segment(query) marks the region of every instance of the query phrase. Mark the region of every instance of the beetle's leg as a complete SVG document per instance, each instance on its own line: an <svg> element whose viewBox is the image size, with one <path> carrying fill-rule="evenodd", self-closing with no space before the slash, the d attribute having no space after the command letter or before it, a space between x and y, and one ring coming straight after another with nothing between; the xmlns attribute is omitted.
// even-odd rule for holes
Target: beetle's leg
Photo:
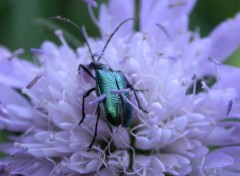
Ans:
<svg viewBox="0 0 240 176"><path fill-rule="evenodd" d="M94 142L97 135L98 121L99 123L100 113L100 103L98 103L97 110L97 118L95 126L94 135L92 140L88 148L88 153L90 151Z"/></svg>
<svg viewBox="0 0 240 176"><path fill-rule="evenodd" d="M92 88L84 92L82 99L82 118L79 123L78 125L79 125L84 121L85 117L85 98L89 96L91 92L95 90L97 88L93 87L95 88Z"/></svg>
<svg viewBox="0 0 240 176"><path fill-rule="evenodd" d="M138 98L136 91L133 86L129 83L127 79L125 77L126 83L127 81L128 88L129 88L133 91L135 98L137 102L138 108L142 110L144 113L148 113L148 111L142 108L142 107Z"/></svg>
<svg viewBox="0 0 240 176"><path fill-rule="evenodd" d="M95 78L92 74L88 68L81 64L80 63L78 67L78 71L79 73L81 68L91 77L95 80Z"/></svg>

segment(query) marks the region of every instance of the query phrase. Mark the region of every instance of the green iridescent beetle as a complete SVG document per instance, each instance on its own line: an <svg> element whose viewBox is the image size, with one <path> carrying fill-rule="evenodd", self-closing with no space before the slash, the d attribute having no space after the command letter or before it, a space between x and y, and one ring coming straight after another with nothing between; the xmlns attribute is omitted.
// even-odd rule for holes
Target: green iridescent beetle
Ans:
<svg viewBox="0 0 240 176"><path fill-rule="evenodd" d="M110 36L97 59L95 59L90 46L84 32L79 26L68 19L63 18L59 17L55 17L54 19L66 22L76 27L80 31L83 38L86 44L91 55L92 61L87 67L81 64L79 65L78 70L82 69L92 78L96 81L96 86L90 89L85 92L82 98L82 118L79 123L79 126L83 122L86 116L85 113L85 99L92 93L90 92L96 91L98 97L101 97L97 104L97 117L94 134L92 141L89 146L88 150L89 152L94 142L97 135L97 129L101 111L100 104L101 102L108 123L109 123L113 126L119 127L117 126L128 127L132 119L132 108L130 104L127 100L131 99L130 98L128 89L132 90L136 99L139 110L140 108L143 112L147 113L147 111L142 108L140 104L135 90L131 84L127 80L124 74L120 71L114 70L107 65L100 62L100 60L111 39L121 26L128 21L133 20L133 18L127 19L120 23ZM95 76L94 76L90 70L95 70Z"/></svg>

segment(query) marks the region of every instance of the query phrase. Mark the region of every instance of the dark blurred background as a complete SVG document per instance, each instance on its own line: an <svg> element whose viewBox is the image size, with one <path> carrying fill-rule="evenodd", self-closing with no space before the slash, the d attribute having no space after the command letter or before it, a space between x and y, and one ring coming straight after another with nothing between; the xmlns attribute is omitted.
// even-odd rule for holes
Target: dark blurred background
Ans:
<svg viewBox="0 0 240 176"><path fill-rule="evenodd" d="M38 48L43 40L53 40L57 42L55 35L53 33L54 29L58 28L59 23L53 23L48 20L49 17L60 15L71 19L77 23L86 26L89 35L94 36L98 36L98 31L94 24L90 20L86 5L81 0L19 0L1 0L0 7L0 20L1 24L0 29L0 44L5 46L12 50L19 48L24 48L25 52L24 57L30 59L32 56L28 49L33 47ZM195 30L198 26L201 32L201 36L207 36L208 34L217 24L226 19L232 17L238 12L240 12L240 0L198 0L197 4L191 16L190 29ZM79 38L76 30L69 27L65 27L69 32L69 38L71 38L73 46L79 44ZM227 63L240 66L240 50L237 50L230 58ZM98 0L98 3L102 2L107 0Z"/></svg>

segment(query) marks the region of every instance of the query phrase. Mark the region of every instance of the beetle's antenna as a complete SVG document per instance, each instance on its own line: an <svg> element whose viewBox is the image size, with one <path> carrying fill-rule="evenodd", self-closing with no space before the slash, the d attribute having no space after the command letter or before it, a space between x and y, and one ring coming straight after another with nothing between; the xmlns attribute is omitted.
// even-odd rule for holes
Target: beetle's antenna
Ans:
<svg viewBox="0 0 240 176"><path fill-rule="evenodd" d="M121 26L125 24L127 22L131 20L135 20L135 18L129 18L120 23L112 33L108 39L104 47L103 48L101 53L105 53L104 52L106 49L108 45L115 33L119 30ZM102 57L102 55L98 57L97 61L99 61Z"/></svg>
<svg viewBox="0 0 240 176"><path fill-rule="evenodd" d="M87 46L91 56L93 62L94 60L94 56L92 52L91 48L87 39L86 34L83 30L83 29L80 28L80 26L73 22L69 19L58 16L54 17L51 17L50 20L52 20L64 22L69 24L73 26L79 30L81 34L81 35L85 42Z"/></svg>

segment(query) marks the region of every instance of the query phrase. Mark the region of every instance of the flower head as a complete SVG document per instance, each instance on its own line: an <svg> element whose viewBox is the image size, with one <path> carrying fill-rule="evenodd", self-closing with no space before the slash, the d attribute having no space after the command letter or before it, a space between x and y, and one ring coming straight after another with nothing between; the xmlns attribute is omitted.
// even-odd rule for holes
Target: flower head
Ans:
<svg viewBox="0 0 240 176"><path fill-rule="evenodd" d="M136 91L137 101L134 97L134 92L128 89L120 90L112 90L111 94L116 94L122 97L121 101L129 104L132 108L132 119L128 128L110 126L103 107L97 108L97 104L105 99L108 94L98 95L93 87L106 85L96 85L94 70L85 72L91 62L91 54L87 45L80 46L75 52L65 41L62 30L54 32L62 43L60 47L49 41L45 41L40 48L31 48L32 53L36 55L38 64L19 59L21 52L12 52L0 46L0 129L10 131L9 143L0 144L0 150L10 155L2 159L0 173L30 175L121 175L227 175L240 173L237 163L239 159L239 134L240 127L238 118L240 118L239 87L235 80L240 78L240 69L225 65L223 61L239 46L240 15L221 24L207 38L201 38L197 32L188 31L188 16L195 4L195 0L177 1L162 1L144 0L140 1L140 12L138 17L140 21L139 32L133 29L134 22L130 21L119 28L108 44L104 52L103 48L112 33L121 22L134 16L134 1L110 0L109 5L101 4L99 18L92 16L93 20L101 32L101 37L97 39L89 38L82 29L83 35L87 40L94 58L102 57L100 62L115 71L120 70ZM88 148L93 139L97 120L99 113L100 117L97 126L97 135L90 150ZM91 7L97 7L95 1L87 1L91 12ZM141 110L138 105L138 101L141 105L148 113ZM85 116L84 120L78 125L82 117L84 110ZM85 105L83 109L83 97L85 97ZM123 96L129 93L131 98ZM80 64L84 66L78 70Z"/></svg>

